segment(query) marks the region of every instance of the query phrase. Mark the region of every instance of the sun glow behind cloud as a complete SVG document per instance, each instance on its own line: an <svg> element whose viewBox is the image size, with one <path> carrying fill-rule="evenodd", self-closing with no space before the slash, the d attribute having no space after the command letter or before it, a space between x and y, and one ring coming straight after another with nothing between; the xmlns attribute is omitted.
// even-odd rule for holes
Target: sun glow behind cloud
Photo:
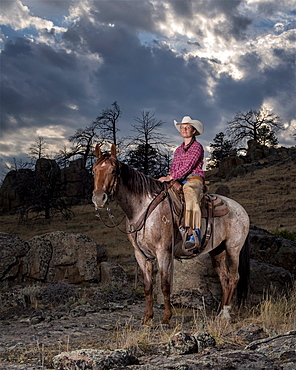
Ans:
<svg viewBox="0 0 296 370"><path fill-rule="evenodd" d="M67 28L57 26L51 21L32 15L30 10L27 5L23 5L21 1L15 1L10 3L13 8L13 13L8 5L2 10L0 16L0 24L12 27L13 29L17 31L25 29L35 28L37 30L41 30L45 29L50 30L54 28L56 32L65 32Z"/></svg>

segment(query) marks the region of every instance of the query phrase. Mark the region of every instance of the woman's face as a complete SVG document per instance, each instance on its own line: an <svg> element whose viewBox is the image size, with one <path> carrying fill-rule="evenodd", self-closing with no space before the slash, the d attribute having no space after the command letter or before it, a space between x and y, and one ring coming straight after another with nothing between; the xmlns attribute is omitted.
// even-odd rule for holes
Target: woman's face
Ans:
<svg viewBox="0 0 296 370"><path fill-rule="evenodd" d="M196 132L196 130L192 125L188 124L182 124L180 127L180 132L182 137L185 138L192 138Z"/></svg>

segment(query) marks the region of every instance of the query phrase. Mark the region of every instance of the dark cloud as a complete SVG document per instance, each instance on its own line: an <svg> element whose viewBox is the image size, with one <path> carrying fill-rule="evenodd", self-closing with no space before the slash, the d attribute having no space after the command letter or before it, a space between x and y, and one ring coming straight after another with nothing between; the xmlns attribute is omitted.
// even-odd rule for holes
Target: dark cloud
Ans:
<svg viewBox="0 0 296 370"><path fill-rule="evenodd" d="M270 1L265 1L261 3L259 2L256 4L258 9L258 13L259 11L261 15L262 14L266 16L271 16L277 11L278 11L279 4L273 0L268 0Z"/></svg>
<svg viewBox="0 0 296 370"><path fill-rule="evenodd" d="M276 66L271 66L264 63L256 53L248 53L241 57L238 66L245 74L245 77L239 80L235 80L225 73L217 82L215 94L217 103L220 109L231 112L239 111L247 111L251 109L259 109L266 100L272 98L274 102L274 113L282 116L285 120L289 121L291 117L295 117L295 81L294 66L295 57L293 52L282 49L274 49L273 52L277 57L278 62Z"/></svg>
<svg viewBox="0 0 296 370"><path fill-rule="evenodd" d="M45 0L23 0L22 3L27 6L31 9L35 16L43 17L45 16L50 18L50 17L54 15L58 15L60 18L61 11L66 11L70 8L69 7L78 2L76 1L78 0L49 0L51 1ZM18 0L13 0L16 1Z"/></svg>
<svg viewBox="0 0 296 370"><path fill-rule="evenodd" d="M56 51L50 47L44 44L35 44L25 39L18 38L15 42L11 41L6 44L1 57L1 67L4 78L2 82L2 99L1 126L2 130L11 130L11 117L17 122L18 127L25 127L33 123L41 127L50 124L65 124L70 117L74 118L74 112L65 104L68 102L72 104L82 105L87 96L84 79L77 61L75 54L68 54L64 51Z"/></svg>
<svg viewBox="0 0 296 370"><path fill-rule="evenodd" d="M171 1L172 8L176 14L177 14L182 18L189 20L190 20L194 17L192 2L191 0L185 0L183 1Z"/></svg>
<svg viewBox="0 0 296 370"><path fill-rule="evenodd" d="M158 13L155 13L154 7L152 2L148 0L134 1L97 1L93 0L90 13L97 21L106 23L107 24L128 25L129 28L139 30L151 32L155 31L155 17L161 18L161 7L158 7Z"/></svg>

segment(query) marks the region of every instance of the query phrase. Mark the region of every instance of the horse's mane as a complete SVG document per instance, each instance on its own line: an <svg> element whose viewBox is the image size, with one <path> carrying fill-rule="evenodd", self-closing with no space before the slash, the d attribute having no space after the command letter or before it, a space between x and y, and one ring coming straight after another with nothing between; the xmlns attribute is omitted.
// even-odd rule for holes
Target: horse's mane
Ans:
<svg viewBox="0 0 296 370"><path fill-rule="evenodd" d="M158 194L163 190L165 186L163 183L136 170L124 163L120 162L120 179L125 186L134 193L138 195L150 195L154 196Z"/></svg>

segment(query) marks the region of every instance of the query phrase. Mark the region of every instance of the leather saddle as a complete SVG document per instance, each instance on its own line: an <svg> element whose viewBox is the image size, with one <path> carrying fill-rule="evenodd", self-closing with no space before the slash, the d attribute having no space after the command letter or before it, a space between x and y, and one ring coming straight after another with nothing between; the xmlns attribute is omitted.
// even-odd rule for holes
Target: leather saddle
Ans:
<svg viewBox="0 0 296 370"><path fill-rule="evenodd" d="M201 210L203 218L216 217L220 217L225 215L229 213L229 209L222 199L216 195L210 194L206 192L208 189L206 185L204 188L204 195L201 202ZM180 211L176 213L182 213L181 218L183 218L183 213L185 213L185 204L183 191L183 187L180 183L176 181L171 181L172 186L168 190L172 197L174 203L176 202L180 204L175 204L175 207ZM183 210L181 212L180 207L182 206Z"/></svg>
<svg viewBox="0 0 296 370"><path fill-rule="evenodd" d="M183 187L178 181L171 181L167 186L165 191L163 191L155 198L153 200L148 207L135 224L130 224L130 232L135 232L141 230L144 225L146 220L159 203L163 201L169 194L172 210L179 220L179 227L184 229L185 202L184 199ZM205 231L202 243L202 250L205 248L212 233L213 225L213 219L216 217L220 217L226 215L229 211L227 205L218 196L206 193L208 187L204 186L204 193L205 193L201 202L201 206L202 218L206 218L206 231Z"/></svg>
<svg viewBox="0 0 296 370"><path fill-rule="evenodd" d="M213 228L213 221L215 217L220 217L224 216L229 213L229 209L222 199L216 195L206 193L208 189L205 184L204 191L204 195L201 202L201 210L202 216L206 221L206 227L205 232L203 236L202 243L201 247L198 252L200 253L205 249L212 234ZM172 181L168 189L172 200L173 209L175 214L179 217L179 223L180 227L184 226L184 219L186 206L184 200L183 187L180 183L176 181ZM192 230L188 233L192 232Z"/></svg>

